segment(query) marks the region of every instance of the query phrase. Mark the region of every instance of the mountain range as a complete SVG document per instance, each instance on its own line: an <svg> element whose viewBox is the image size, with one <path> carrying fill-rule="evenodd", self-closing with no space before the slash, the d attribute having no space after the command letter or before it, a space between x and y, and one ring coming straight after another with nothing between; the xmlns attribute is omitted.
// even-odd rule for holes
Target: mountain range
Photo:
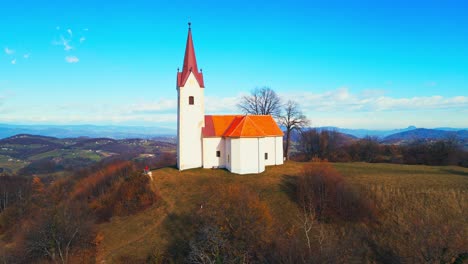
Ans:
<svg viewBox="0 0 468 264"><path fill-rule="evenodd" d="M347 134L354 136L358 138L362 138L367 136L371 136L376 137L380 139L384 139L389 136L396 134L403 133L408 131L412 131L420 129L423 129L418 132L427 133L433 131L432 135L438 134L443 135L448 134L445 132L453 131L451 132L458 131L468 130L468 128L458 128L442 127L430 129L422 128L418 128L414 126L408 126L407 128L397 129L380 130L362 129L351 129L335 127L329 126L324 127L319 127L316 129L323 130L334 130L342 133ZM438 135L436 138L440 138Z"/></svg>
<svg viewBox="0 0 468 264"><path fill-rule="evenodd" d="M101 138L124 139L133 138L152 139L156 138L160 139L164 137L174 140L176 133L176 129L161 127L133 126L107 126L85 125L22 125L0 124L0 139L10 137L19 134L28 134L37 135L60 138L75 138L80 137ZM381 141L390 143L403 140L428 139L442 139L456 136L462 140L468 140L467 135L468 129L443 127L434 129L418 128L414 126L410 126L402 129L380 130L360 129L351 129L327 126L329 127L317 127L318 130L333 130L358 138L369 136L377 137Z"/></svg>
<svg viewBox="0 0 468 264"><path fill-rule="evenodd" d="M132 126L107 126L85 125L22 125L0 124L0 139L10 137L19 134L28 134L46 136L60 138L74 138L79 137L102 138L124 139L127 138L138 138L147 139L164 136L168 137L172 137L176 135L176 130L170 128L160 127Z"/></svg>

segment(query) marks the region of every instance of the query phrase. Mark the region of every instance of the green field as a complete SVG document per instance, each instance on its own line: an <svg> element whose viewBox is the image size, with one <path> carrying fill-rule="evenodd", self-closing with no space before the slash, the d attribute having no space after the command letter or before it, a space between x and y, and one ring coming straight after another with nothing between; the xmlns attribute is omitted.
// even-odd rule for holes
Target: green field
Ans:
<svg viewBox="0 0 468 264"><path fill-rule="evenodd" d="M426 241L435 241L446 235L461 237L467 246L468 226L466 222L468 218L468 169L459 167L437 167L387 164L349 163L334 163L333 166L343 175L344 179L364 197L372 198L379 210L379 224L371 229L358 223L326 224L326 228L333 230L340 230L349 235L358 232L369 232L375 241L401 254L418 254L411 251L415 248L424 249ZM282 225L294 228L297 224L297 217L300 212L295 202L291 200L283 187L285 178L301 174L304 163L288 162L283 166L268 167L264 173L257 175L235 175L224 170L196 169L180 172L174 168L165 168L153 171L154 187L162 195L162 201L143 212L129 217L114 217L110 223L99 224L99 234L103 239L98 248L98 263L104 260L108 263L122 262L123 256L143 260L150 254L163 254L174 239L190 239L194 231L182 216L189 214L208 201L204 200L209 187L218 184L236 183L247 186L257 192L262 200L267 203L275 220ZM415 226L412 223L415 218L423 224ZM428 244L430 250L436 251L434 244ZM426 235L427 228L432 232ZM364 257L370 259L376 257Z"/></svg>
<svg viewBox="0 0 468 264"><path fill-rule="evenodd" d="M29 164L29 162L12 158L13 157L2 155L0 155L0 168L4 168L5 172L11 173L15 173L20 169Z"/></svg>
<svg viewBox="0 0 468 264"><path fill-rule="evenodd" d="M102 158L99 154L94 151L90 150L85 150L65 149L58 149L51 151L42 153L32 156L29 158L31 161L38 160L46 158L60 158L64 159L83 158L90 159L94 161L98 161Z"/></svg>

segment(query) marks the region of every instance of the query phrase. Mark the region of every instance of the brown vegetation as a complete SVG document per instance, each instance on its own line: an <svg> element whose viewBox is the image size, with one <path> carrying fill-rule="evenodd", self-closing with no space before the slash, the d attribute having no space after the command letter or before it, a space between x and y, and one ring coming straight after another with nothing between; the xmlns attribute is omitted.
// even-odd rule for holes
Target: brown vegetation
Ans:
<svg viewBox="0 0 468 264"><path fill-rule="evenodd" d="M353 162L360 161L374 163L384 162L402 164L419 164L440 166L453 165L468 167L468 152L464 151L462 147L455 138L451 138L431 141L415 141L409 144L403 145L397 145L381 144L377 138L369 136L361 139L352 139L336 131L311 129L300 132L299 143L298 150L292 158L297 161L309 161L316 158L337 162Z"/></svg>
<svg viewBox="0 0 468 264"><path fill-rule="evenodd" d="M91 263L95 261L96 247L102 239L102 235L96 232L96 222L108 221L114 215L129 215L142 211L155 203L159 199L150 184L149 178L136 170L132 162L122 161L113 161L109 163L101 163L86 170L82 170L71 176L58 179L46 184L38 176L29 179L17 176L2 177L0 181L8 183L15 196L8 195L8 200L2 202L5 208L0 215L0 233L3 243L9 244L7 252L2 252L4 258L16 263L27 263L41 261L57 263Z"/></svg>

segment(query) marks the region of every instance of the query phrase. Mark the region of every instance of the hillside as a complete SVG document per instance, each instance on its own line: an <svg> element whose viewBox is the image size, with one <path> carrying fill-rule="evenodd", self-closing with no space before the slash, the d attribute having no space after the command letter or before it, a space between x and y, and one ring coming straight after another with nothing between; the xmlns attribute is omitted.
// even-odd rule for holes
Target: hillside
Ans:
<svg viewBox="0 0 468 264"><path fill-rule="evenodd" d="M21 134L6 138L0 140L0 167L6 172L14 173L23 170L24 174L47 173L51 173L68 169L75 169L84 168L90 165L107 158L118 157L125 159L129 159L150 157L156 157L165 153L173 153L175 149L175 144L171 142L146 139L124 139L118 140L107 138L88 138L84 137L63 139L52 137L24 134Z"/></svg>
<svg viewBox="0 0 468 264"><path fill-rule="evenodd" d="M441 167L356 163L335 163L334 167L343 174L345 181L362 196L374 200L379 213L378 224L367 225L356 222L332 222L319 224L320 229L327 234L324 238L327 246L337 245L335 230L345 233L346 248L352 249L354 261L360 263L368 261L380 263L393 262L398 259L404 262L419 262L410 258L419 254L415 249L438 251L439 247L445 245L438 237L447 235L453 231L464 237L465 249L468 244L466 238L468 213L466 200L468 199L468 169L456 167ZM161 261L171 259L179 264L196 233L195 221L191 218L207 208L216 201L207 198L212 187L237 184L255 191L268 206L274 221L275 228L279 230L297 230L301 242L305 239L299 220L300 211L295 201L290 197L289 180L302 172L305 163L289 162L282 166L268 168L266 172L259 175L233 175L224 170L209 170L197 169L180 172L173 168L166 168L153 171L154 187L158 189L164 202L137 215L126 217L114 217L110 223L100 224L99 229L103 239L98 249L98 263L138 263L152 259ZM412 221L421 221L422 226L411 226ZM411 232L412 241L405 238L407 232ZM369 236L367 243L363 236ZM284 245L291 243L284 240ZM314 243L319 239L314 237ZM425 231L431 230L430 234Z"/></svg>

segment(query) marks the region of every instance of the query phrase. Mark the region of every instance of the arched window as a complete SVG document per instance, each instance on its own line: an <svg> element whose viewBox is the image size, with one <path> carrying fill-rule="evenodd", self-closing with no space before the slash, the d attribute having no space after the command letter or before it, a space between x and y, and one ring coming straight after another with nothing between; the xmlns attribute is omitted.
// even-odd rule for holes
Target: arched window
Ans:
<svg viewBox="0 0 468 264"><path fill-rule="evenodd" d="M194 96L189 96L189 105L194 105Z"/></svg>

